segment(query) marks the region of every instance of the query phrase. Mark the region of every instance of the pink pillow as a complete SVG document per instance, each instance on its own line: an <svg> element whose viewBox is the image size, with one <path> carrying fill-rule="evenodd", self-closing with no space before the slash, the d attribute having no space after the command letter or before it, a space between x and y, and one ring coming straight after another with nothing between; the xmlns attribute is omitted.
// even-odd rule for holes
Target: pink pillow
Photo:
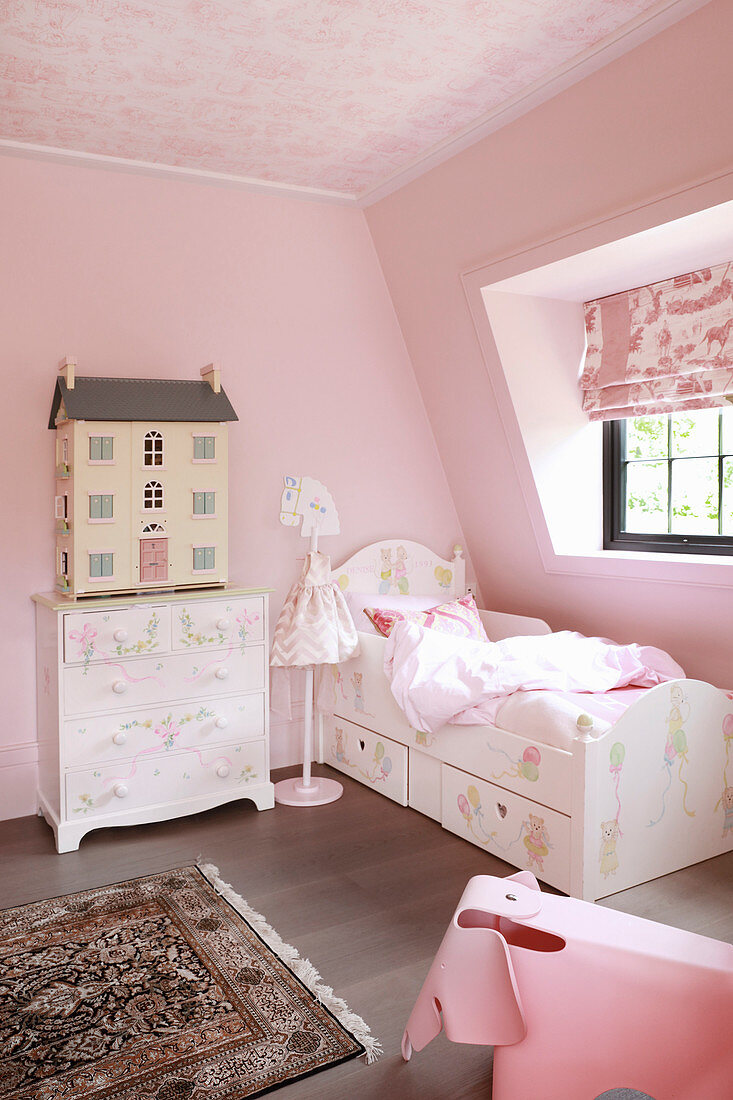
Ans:
<svg viewBox="0 0 733 1100"><path fill-rule="evenodd" d="M385 609L374 607L365 607L364 612L382 636L388 637L397 622L405 621L453 635L478 641L489 642L478 612L473 595L470 593L454 601L436 606L426 611Z"/></svg>

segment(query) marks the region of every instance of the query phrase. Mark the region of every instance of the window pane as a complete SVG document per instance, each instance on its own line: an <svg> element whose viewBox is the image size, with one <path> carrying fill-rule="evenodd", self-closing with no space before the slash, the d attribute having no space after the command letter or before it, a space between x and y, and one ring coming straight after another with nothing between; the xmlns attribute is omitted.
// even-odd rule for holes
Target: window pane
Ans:
<svg viewBox="0 0 733 1100"><path fill-rule="evenodd" d="M207 459L215 459L215 436L207 436L204 441L204 457Z"/></svg>
<svg viewBox="0 0 733 1100"><path fill-rule="evenodd" d="M668 533L668 521L667 462L632 462L627 465L626 484L626 513L624 529L629 532L638 533Z"/></svg>
<svg viewBox="0 0 733 1100"><path fill-rule="evenodd" d="M215 566L215 551L213 547L206 547L205 550L205 568L209 569L213 569Z"/></svg>
<svg viewBox="0 0 733 1100"><path fill-rule="evenodd" d="M97 577L101 576L101 554L89 554L89 573L90 577Z"/></svg>
<svg viewBox="0 0 733 1100"><path fill-rule="evenodd" d="M194 570L199 570L204 568L204 553L203 548L195 548L193 554L193 566Z"/></svg>
<svg viewBox="0 0 733 1100"><path fill-rule="evenodd" d="M112 495L102 495L101 512L102 518L113 518L113 499Z"/></svg>
<svg viewBox="0 0 733 1100"><path fill-rule="evenodd" d="M693 534L718 535L718 459L688 459L672 462L672 532L686 535Z"/></svg>
<svg viewBox="0 0 733 1100"><path fill-rule="evenodd" d="M668 418L664 416L647 416L626 420L626 458L666 458L668 454Z"/></svg>
<svg viewBox="0 0 733 1100"><path fill-rule="evenodd" d="M205 500L204 509L207 514L214 514L215 510L215 494L212 492L206 492L205 495Z"/></svg>
<svg viewBox="0 0 733 1100"><path fill-rule="evenodd" d="M107 461L111 461L113 457L113 437L101 437L101 458Z"/></svg>
<svg viewBox="0 0 733 1100"><path fill-rule="evenodd" d="M102 500L101 496L95 494L90 496L89 501L89 518L101 518L102 512Z"/></svg>
<svg viewBox="0 0 733 1100"><path fill-rule="evenodd" d="M205 457L205 437L194 437L194 458L200 460Z"/></svg>
<svg viewBox="0 0 733 1100"><path fill-rule="evenodd" d="M203 514L204 510L205 494L202 492L194 492L194 515Z"/></svg>
<svg viewBox="0 0 733 1100"><path fill-rule="evenodd" d="M693 456L718 455L718 431L719 415L717 409L705 409L689 414L676 414L671 417L672 431L672 453L674 457L689 455Z"/></svg>
<svg viewBox="0 0 733 1100"><path fill-rule="evenodd" d="M102 456L102 438L93 436L89 438L89 456L90 460L100 460Z"/></svg>
<svg viewBox="0 0 733 1100"><path fill-rule="evenodd" d="M729 537L733 537L733 459L727 458L723 460L723 486L722 509L722 534Z"/></svg>
<svg viewBox="0 0 733 1100"><path fill-rule="evenodd" d="M113 555L110 553L106 553L101 555L102 560L101 565L101 576L113 576Z"/></svg>

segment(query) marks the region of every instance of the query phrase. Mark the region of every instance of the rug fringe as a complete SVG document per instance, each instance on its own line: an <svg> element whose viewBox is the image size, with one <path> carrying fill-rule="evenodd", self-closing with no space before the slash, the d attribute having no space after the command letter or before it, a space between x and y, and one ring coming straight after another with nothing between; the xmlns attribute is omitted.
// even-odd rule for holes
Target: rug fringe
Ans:
<svg viewBox="0 0 733 1100"><path fill-rule="evenodd" d="M365 1048L364 1060L369 1065L379 1058L383 1051L380 1041L371 1035L369 1027L362 1018L350 1010L346 1002L334 993L333 989L325 984L318 971L308 959L301 958L296 948L284 942L276 930L271 927L263 915L258 913L227 883L222 880L218 869L213 863L197 863L198 868L210 883L214 890L228 902L245 919L276 954L287 964L300 980L314 995Z"/></svg>

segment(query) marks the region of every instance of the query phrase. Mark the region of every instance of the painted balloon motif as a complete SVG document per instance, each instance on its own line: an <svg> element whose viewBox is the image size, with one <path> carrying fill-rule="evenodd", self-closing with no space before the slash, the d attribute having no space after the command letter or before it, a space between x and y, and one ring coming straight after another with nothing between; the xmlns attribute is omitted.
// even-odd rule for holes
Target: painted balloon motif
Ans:
<svg viewBox="0 0 733 1100"><path fill-rule="evenodd" d="M524 751L519 767L521 776L531 782L536 782L539 777L539 765L541 761L541 755L538 749L534 746L529 746Z"/></svg>
<svg viewBox="0 0 733 1100"><path fill-rule="evenodd" d="M386 756L382 759L381 766L384 774L388 776L391 772L392 768L392 763L390 758Z"/></svg>
<svg viewBox="0 0 733 1100"><path fill-rule="evenodd" d="M621 742L616 742L612 747L610 751L610 761L612 769L620 769L623 764L625 756L625 747Z"/></svg>
<svg viewBox="0 0 733 1100"><path fill-rule="evenodd" d="M478 808L480 805L480 798L479 793L476 787L471 784L467 789L468 798L470 802L474 808Z"/></svg>
<svg viewBox="0 0 733 1100"><path fill-rule="evenodd" d="M722 730L724 738L727 740L733 739L733 714L728 714L723 718Z"/></svg>
<svg viewBox="0 0 733 1100"><path fill-rule="evenodd" d="M468 820L471 818L471 809L465 796L462 793L458 795L457 802L460 813Z"/></svg>

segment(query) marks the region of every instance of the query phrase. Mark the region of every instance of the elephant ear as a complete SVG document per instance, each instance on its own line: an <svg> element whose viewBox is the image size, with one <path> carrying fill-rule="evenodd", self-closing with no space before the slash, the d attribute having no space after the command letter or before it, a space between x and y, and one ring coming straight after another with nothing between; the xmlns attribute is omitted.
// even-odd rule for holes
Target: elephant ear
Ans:
<svg viewBox="0 0 733 1100"><path fill-rule="evenodd" d="M441 1004L445 1031L448 1038L454 1041L484 1045L512 1045L520 1042L526 1037L527 1027L508 947L502 934L488 926L463 929L462 959L465 969L459 989L454 988L458 996L446 996ZM452 986L458 976L454 970L450 977Z"/></svg>
<svg viewBox="0 0 733 1100"><path fill-rule="evenodd" d="M507 877L504 881L512 881L520 883L529 888L539 892L540 888L538 881L534 874L528 870L521 870Z"/></svg>

